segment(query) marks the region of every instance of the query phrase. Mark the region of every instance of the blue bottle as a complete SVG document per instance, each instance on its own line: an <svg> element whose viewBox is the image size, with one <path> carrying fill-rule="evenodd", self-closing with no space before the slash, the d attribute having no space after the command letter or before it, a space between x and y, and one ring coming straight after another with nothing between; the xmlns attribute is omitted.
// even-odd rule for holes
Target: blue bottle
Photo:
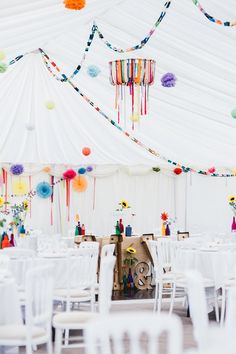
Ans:
<svg viewBox="0 0 236 354"><path fill-rule="evenodd" d="M132 228L129 224L125 229L125 234L127 237L131 237L132 235Z"/></svg>

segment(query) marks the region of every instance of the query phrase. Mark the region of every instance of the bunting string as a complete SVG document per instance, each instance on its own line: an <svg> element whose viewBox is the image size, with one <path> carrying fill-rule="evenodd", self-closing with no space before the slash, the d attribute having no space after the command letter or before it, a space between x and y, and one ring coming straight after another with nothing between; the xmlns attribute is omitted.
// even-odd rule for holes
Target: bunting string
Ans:
<svg viewBox="0 0 236 354"><path fill-rule="evenodd" d="M136 144L147 151L147 152L168 163L172 165L177 166L182 168L184 172L191 172L214 177L235 177L235 174L230 174L210 173L204 169L200 170L197 170L193 168L184 166L177 162L171 160L162 155L155 150L149 147L145 144L133 136L127 131L126 131L117 123L113 120L105 113L87 96L83 93L81 91L68 77L66 82L68 82L79 95L88 103L105 119L123 134ZM49 72L53 75L53 71L50 67L50 63L51 61L47 54L41 48L42 57L43 55L43 60Z"/></svg>
<svg viewBox="0 0 236 354"><path fill-rule="evenodd" d="M192 0L192 1L203 14L209 21L217 24L220 25L228 27L236 26L236 21L233 22L229 21L224 21L217 19L210 15L205 11L201 5L198 0Z"/></svg>

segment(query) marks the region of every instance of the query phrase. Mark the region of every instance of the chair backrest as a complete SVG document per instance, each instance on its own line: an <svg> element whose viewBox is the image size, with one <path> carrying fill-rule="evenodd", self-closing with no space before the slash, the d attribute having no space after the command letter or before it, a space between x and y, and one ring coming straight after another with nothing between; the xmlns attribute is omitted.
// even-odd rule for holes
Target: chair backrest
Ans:
<svg viewBox="0 0 236 354"><path fill-rule="evenodd" d="M115 244L106 244L108 245L104 245L101 250L101 258L109 256L113 256L115 248Z"/></svg>
<svg viewBox="0 0 236 354"><path fill-rule="evenodd" d="M149 312L125 312L123 313L113 313L105 316L101 316L98 320L91 322L85 332L85 342L87 349L87 354L123 354L127 353L132 354L159 354L162 352L160 346L160 338L164 333L168 335L165 337L167 344L166 354L182 354L182 327L180 319L174 315L170 316L166 314L158 314L158 316Z"/></svg>
<svg viewBox="0 0 236 354"><path fill-rule="evenodd" d="M4 248L1 252L6 255L10 257L8 258L31 258L35 256L35 252L34 250L21 248L15 247L10 247L8 248Z"/></svg>
<svg viewBox="0 0 236 354"><path fill-rule="evenodd" d="M53 301L53 266L43 266L41 267L36 267L27 271L26 278L25 291L26 295L25 310L25 315L27 329L27 333L30 337L33 324L34 325L41 326L48 329L50 336L50 327L52 315Z"/></svg>
<svg viewBox="0 0 236 354"><path fill-rule="evenodd" d="M169 239L165 240L159 239L158 241L150 240L147 241L147 242L153 262L155 271L159 274L163 274L164 270L170 267L171 267L171 244Z"/></svg>
<svg viewBox="0 0 236 354"><path fill-rule="evenodd" d="M101 261L100 265L99 286L99 312L103 314L108 313L111 305L112 291L113 288L114 268L116 260L116 257L112 255L106 255L108 256L102 258Z"/></svg>
<svg viewBox="0 0 236 354"><path fill-rule="evenodd" d="M194 336L197 342L200 349L204 349L207 342L209 325L206 295L204 286L203 279L200 273L194 270L190 270L186 272L187 288L188 297L191 319L192 317Z"/></svg>
<svg viewBox="0 0 236 354"><path fill-rule="evenodd" d="M79 248L82 249L92 249L99 250L99 242L93 241L83 241L85 242L81 242Z"/></svg>

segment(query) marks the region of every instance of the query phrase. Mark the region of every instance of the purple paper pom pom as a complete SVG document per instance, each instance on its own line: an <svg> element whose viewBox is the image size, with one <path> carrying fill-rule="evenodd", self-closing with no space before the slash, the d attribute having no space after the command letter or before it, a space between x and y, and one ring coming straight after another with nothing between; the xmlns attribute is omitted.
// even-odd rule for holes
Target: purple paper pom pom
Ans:
<svg viewBox="0 0 236 354"><path fill-rule="evenodd" d="M162 76L161 81L163 87L174 87L176 83L177 78L176 77L173 73L167 73Z"/></svg>
<svg viewBox="0 0 236 354"><path fill-rule="evenodd" d="M11 173L14 175L20 175L24 172L24 168L23 165L19 164L15 164L11 166L10 169Z"/></svg>
<svg viewBox="0 0 236 354"><path fill-rule="evenodd" d="M91 166L89 166L86 168L87 172L92 172L93 171L93 167Z"/></svg>

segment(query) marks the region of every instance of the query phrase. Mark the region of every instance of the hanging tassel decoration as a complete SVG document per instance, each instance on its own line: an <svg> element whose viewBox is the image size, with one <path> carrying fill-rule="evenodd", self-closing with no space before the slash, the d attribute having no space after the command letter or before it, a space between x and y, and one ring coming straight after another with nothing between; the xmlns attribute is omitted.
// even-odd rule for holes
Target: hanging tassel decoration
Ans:
<svg viewBox="0 0 236 354"><path fill-rule="evenodd" d="M50 223L52 227L53 223L53 209L54 193L54 176L51 176L50 178L50 182L52 187L51 202L51 206L50 219Z"/></svg>

